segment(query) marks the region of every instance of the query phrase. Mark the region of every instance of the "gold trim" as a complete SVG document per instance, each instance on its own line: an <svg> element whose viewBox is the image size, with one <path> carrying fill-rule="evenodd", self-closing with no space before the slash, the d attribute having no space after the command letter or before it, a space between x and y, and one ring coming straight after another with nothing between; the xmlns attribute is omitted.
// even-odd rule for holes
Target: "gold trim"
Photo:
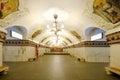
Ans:
<svg viewBox="0 0 120 80"><path fill-rule="evenodd" d="M109 44L116 44L120 43L120 31L116 32L111 34L109 34L105 37L107 37L107 40Z"/></svg>
<svg viewBox="0 0 120 80"><path fill-rule="evenodd" d="M81 42L77 44L71 45L73 46L63 47L66 48L71 48L84 47L109 47L109 44L105 41L83 41L85 42Z"/></svg>
<svg viewBox="0 0 120 80"><path fill-rule="evenodd" d="M27 40L7 40L4 42L4 46L36 46L37 44L37 43Z"/></svg>

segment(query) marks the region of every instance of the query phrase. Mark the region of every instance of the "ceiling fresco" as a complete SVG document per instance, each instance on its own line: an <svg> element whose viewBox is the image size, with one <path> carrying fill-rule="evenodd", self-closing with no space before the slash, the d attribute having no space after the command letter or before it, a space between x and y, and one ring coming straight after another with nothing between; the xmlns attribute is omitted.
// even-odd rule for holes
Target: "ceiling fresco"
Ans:
<svg viewBox="0 0 120 80"><path fill-rule="evenodd" d="M0 19L2 19L6 17L8 15L18 10L19 4L19 0L0 0Z"/></svg>
<svg viewBox="0 0 120 80"><path fill-rule="evenodd" d="M111 22L115 24L115 23L120 22L120 0L95 0L94 2L93 9L94 7L94 12L106 20L106 21Z"/></svg>

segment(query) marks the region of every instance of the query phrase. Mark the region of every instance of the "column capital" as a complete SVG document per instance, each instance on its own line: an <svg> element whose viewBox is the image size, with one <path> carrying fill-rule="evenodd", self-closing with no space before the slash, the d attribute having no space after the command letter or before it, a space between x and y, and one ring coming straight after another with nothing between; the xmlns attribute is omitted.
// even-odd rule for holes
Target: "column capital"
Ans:
<svg viewBox="0 0 120 80"><path fill-rule="evenodd" d="M4 42L6 38L6 33L2 31L0 31L0 42Z"/></svg>

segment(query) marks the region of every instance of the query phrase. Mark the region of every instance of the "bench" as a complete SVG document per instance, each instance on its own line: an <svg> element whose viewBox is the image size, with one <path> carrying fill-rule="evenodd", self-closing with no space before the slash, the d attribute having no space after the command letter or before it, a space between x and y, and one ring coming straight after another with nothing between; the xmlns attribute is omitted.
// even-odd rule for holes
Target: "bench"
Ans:
<svg viewBox="0 0 120 80"><path fill-rule="evenodd" d="M117 74L120 75L120 69L118 69L114 67L106 67L105 66L106 72L108 75L112 74L112 72Z"/></svg>
<svg viewBox="0 0 120 80"><path fill-rule="evenodd" d="M4 75L7 74L7 73L9 69L9 67L5 66L0 66L0 74Z"/></svg>

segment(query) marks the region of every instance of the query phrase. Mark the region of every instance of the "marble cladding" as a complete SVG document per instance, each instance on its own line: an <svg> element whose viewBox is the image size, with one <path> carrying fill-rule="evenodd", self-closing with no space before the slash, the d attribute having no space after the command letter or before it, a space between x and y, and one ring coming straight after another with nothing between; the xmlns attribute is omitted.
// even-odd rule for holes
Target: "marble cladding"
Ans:
<svg viewBox="0 0 120 80"><path fill-rule="evenodd" d="M37 44L31 41L27 40L7 40L4 42L3 51L3 61L27 61L32 58L36 58L36 49L35 48L37 47L35 47Z"/></svg>
<svg viewBox="0 0 120 80"><path fill-rule="evenodd" d="M120 69L120 61L119 63L120 59L120 31L116 31L118 32L111 33L106 35L108 43L110 44L110 67L114 67L115 68Z"/></svg>
<svg viewBox="0 0 120 80"><path fill-rule="evenodd" d="M3 56L3 60L6 61L27 61L31 58L36 58L36 47L35 47L37 44L31 41L27 40L6 40L4 43L3 51L4 49ZM45 51L46 52L50 50L44 46L39 45L38 48L38 56L40 56L44 55Z"/></svg>
<svg viewBox="0 0 120 80"><path fill-rule="evenodd" d="M27 61L31 58L36 58L35 51L35 47L31 46L3 46L3 61Z"/></svg>
<svg viewBox="0 0 120 80"><path fill-rule="evenodd" d="M88 62L109 62L110 50L108 43L104 41L84 41L86 42L82 42L75 46L75 45L71 47L68 48L64 48L64 51L68 52L73 56L77 58L81 59Z"/></svg>
<svg viewBox="0 0 120 80"><path fill-rule="evenodd" d="M68 52L73 56L82 60L89 62L109 62L109 55L110 51L109 53L109 47L82 47L78 48L70 48L66 50Z"/></svg>

